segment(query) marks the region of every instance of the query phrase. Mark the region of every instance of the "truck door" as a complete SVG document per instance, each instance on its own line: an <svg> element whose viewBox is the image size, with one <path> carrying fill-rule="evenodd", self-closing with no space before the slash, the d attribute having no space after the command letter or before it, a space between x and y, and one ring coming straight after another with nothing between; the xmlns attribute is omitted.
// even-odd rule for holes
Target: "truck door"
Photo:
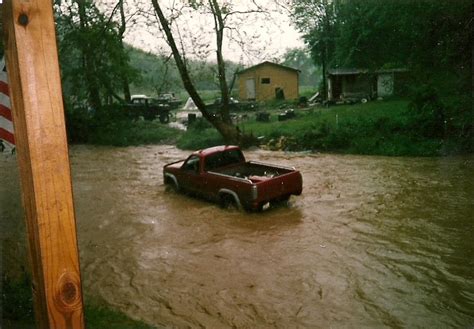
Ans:
<svg viewBox="0 0 474 329"><path fill-rule="evenodd" d="M191 155L186 161L181 168L183 173L182 179L179 183L186 189L194 193L201 195L202 193L201 189L202 183L202 179L200 176L200 157L196 155Z"/></svg>

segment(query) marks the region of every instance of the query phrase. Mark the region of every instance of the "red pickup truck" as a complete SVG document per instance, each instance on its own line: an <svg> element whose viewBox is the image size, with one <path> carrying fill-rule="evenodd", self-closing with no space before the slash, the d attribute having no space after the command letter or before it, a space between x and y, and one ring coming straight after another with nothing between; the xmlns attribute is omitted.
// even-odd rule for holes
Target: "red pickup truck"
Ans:
<svg viewBox="0 0 474 329"><path fill-rule="evenodd" d="M181 160L165 165L163 169L163 177L165 185L170 185L173 189L191 193L219 203L225 206L233 204L240 208L259 211L271 203L286 201L293 195L300 195L302 191L302 177L299 171L292 168L277 166L251 161L247 162L240 148L236 146L217 146L192 153L187 159Z"/></svg>

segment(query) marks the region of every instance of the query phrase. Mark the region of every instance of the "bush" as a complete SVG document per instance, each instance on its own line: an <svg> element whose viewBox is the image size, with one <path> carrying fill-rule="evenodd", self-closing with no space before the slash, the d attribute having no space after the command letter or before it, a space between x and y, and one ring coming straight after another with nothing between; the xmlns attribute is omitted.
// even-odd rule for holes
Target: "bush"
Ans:
<svg viewBox="0 0 474 329"><path fill-rule="evenodd" d="M25 321L33 323L34 316L33 311L33 301L31 289L31 278L25 274L16 282L12 280L3 274L2 281L1 303L3 312L2 316L3 318L15 321Z"/></svg>
<svg viewBox="0 0 474 329"><path fill-rule="evenodd" d="M68 109L66 112L66 120L68 137L69 143L84 143L100 145L124 146L163 143L169 143L174 142L183 133L179 130L171 128L166 125L159 123L158 119L153 121L135 120L130 119L120 106L107 106L98 111L94 111L83 108Z"/></svg>
<svg viewBox="0 0 474 329"><path fill-rule="evenodd" d="M34 328L34 323L33 300L31 288L31 279L27 273L23 273L22 278L16 282L11 280L4 275L2 279L2 285L1 302L3 314L1 319L6 328ZM106 306L104 302L100 303L95 300L91 301L85 301L85 316L86 322L89 328L99 329L104 328L141 329L151 329L153 327L138 321L133 320L121 313Z"/></svg>
<svg viewBox="0 0 474 329"><path fill-rule="evenodd" d="M408 107L407 116L409 120L408 127L412 132L422 137L433 138L443 138L445 134L445 108L439 98L435 89L428 86L423 86L415 94L414 98Z"/></svg>
<svg viewBox="0 0 474 329"><path fill-rule="evenodd" d="M177 147L181 149L193 150L200 149L225 144L225 142L220 134L213 127L208 129L201 130L195 129L191 129L182 135L177 141Z"/></svg>

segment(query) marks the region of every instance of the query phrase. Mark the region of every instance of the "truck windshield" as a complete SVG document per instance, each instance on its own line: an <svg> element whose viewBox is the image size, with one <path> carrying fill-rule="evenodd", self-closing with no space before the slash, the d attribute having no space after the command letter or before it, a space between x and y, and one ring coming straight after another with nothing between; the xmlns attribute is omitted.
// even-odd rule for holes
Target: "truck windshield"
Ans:
<svg viewBox="0 0 474 329"><path fill-rule="evenodd" d="M213 154L206 157L204 170L209 171L213 170L217 168L240 163L244 161L243 153L238 149L234 149Z"/></svg>

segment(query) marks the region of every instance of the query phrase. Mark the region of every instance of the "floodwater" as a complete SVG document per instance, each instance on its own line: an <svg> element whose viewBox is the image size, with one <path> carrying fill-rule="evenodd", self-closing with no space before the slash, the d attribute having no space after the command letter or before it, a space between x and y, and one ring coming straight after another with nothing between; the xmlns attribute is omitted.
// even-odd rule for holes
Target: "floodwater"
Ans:
<svg viewBox="0 0 474 329"><path fill-rule="evenodd" d="M166 191L162 179L162 165L186 157L188 153L169 146L115 148L76 146L71 149L71 157L84 293L101 299L131 316L160 327L177 328L474 328L474 157L438 158L403 158L273 152L258 150L245 152L249 159L297 167L303 174L304 188L302 196L291 198L289 205L259 213L248 213L222 209L215 204ZM12 208L18 202L5 202L5 194L15 188L11 179L0 177L1 215L12 218L20 213ZM0 155L0 173L15 167L15 159Z"/></svg>

